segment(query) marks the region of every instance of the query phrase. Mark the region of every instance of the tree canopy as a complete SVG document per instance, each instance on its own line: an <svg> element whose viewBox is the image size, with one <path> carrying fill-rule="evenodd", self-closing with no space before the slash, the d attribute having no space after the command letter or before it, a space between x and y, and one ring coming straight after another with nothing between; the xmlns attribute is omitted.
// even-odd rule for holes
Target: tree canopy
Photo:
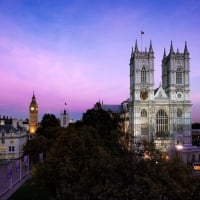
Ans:
<svg viewBox="0 0 200 200"><path fill-rule="evenodd" d="M178 159L172 160L166 160L160 159L158 163L153 159L146 160L140 159L132 152L127 151L120 146L120 136L115 119L108 113L100 109L90 109L83 116L83 120L65 129L58 127L54 129L47 127L43 130L45 133L42 137L46 138L50 145L47 144L45 162L35 165L33 179L37 184L49 191L53 199L124 199L164 199L172 200L187 199L198 199L200 194L200 178L192 176L191 170ZM147 152L153 152L156 156L159 152L155 150L153 145L144 144ZM52 130L57 131L53 138L48 136ZM41 148L39 142L30 148Z"/></svg>

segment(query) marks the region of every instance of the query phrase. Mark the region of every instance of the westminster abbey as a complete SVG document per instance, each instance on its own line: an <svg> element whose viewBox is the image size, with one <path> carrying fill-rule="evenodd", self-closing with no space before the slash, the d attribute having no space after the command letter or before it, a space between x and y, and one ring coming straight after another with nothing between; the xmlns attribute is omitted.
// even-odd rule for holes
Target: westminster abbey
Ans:
<svg viewBox="0 0 200 200"><path fill-rule="evenodd" d="M185 145L187 144L191 144L191 107L192 105L190 99L190 56L186 43L183 51L180 53L178 49L175 53L172 42L171 43L169 53L164 50L162 61L162 78L160 86L155 89L154 84L155 77L154 74L154 51L150 40L149 50L141 51L138 49L137 40L135 46L132 50L130 61L130 91L129 114L129 131L133 138L135 144L139 144L143 140L154 141L156 145L163 152L169 152L177 144Z"/></svg>

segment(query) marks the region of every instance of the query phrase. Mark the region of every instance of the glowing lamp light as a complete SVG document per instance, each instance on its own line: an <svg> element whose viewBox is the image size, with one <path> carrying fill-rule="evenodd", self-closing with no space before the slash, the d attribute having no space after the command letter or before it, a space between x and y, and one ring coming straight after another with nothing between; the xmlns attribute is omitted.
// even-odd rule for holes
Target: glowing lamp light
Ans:
<svg viewBox="0 0 200 200"><path fill-rule="evenodd" d="M177 151L178 150L182 150L183 149L183 145L179 144L177 145L176 146Z"/></svg>
<svg viewBox="0 0 200 200"><path fill-rule="evenodd" d="M30 133L35 133L35 128L31 128L30 131Z"/></svg>

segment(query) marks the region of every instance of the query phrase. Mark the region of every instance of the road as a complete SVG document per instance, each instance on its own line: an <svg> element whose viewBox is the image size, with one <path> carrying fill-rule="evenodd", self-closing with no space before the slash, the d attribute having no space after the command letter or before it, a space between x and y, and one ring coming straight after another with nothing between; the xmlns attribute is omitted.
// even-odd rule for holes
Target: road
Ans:
<svg viewBox="0 0 200 200"><path fill-rule="evenodd" d="M23 161L19 162L16 162L14 159L13 161L6 163L0 163L0 200L5 200L9 198L12 194L13 193L30 177L30 173L29 166L24 163Z"/></svg>

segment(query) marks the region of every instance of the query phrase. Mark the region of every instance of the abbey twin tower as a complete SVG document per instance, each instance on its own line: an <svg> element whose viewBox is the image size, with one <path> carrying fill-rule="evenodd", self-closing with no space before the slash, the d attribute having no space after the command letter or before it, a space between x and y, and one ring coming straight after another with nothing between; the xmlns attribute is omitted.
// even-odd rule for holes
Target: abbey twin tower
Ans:
<svg viewBox="0 0 200 200"><path fill-rule="evenodd" d="M172 42L171 41L170 49L167 55L164 48L162 63L162 78L160 86L156 89L154 87L154 53L151 41L150 42L149 50L141 51L138 49L137 40L135 46L132 50L130 61L130 91L129 114L129 131L134 141L134 144L139 144L144 140L155 142L156 146L160 148L162 152L169 152L171 148L174 148L174 145L179 144L184 145L191 144L191 107L192 105L190 99L190 59L186 41L184 49L181 53L178 49L175 53Z"/></svg>

